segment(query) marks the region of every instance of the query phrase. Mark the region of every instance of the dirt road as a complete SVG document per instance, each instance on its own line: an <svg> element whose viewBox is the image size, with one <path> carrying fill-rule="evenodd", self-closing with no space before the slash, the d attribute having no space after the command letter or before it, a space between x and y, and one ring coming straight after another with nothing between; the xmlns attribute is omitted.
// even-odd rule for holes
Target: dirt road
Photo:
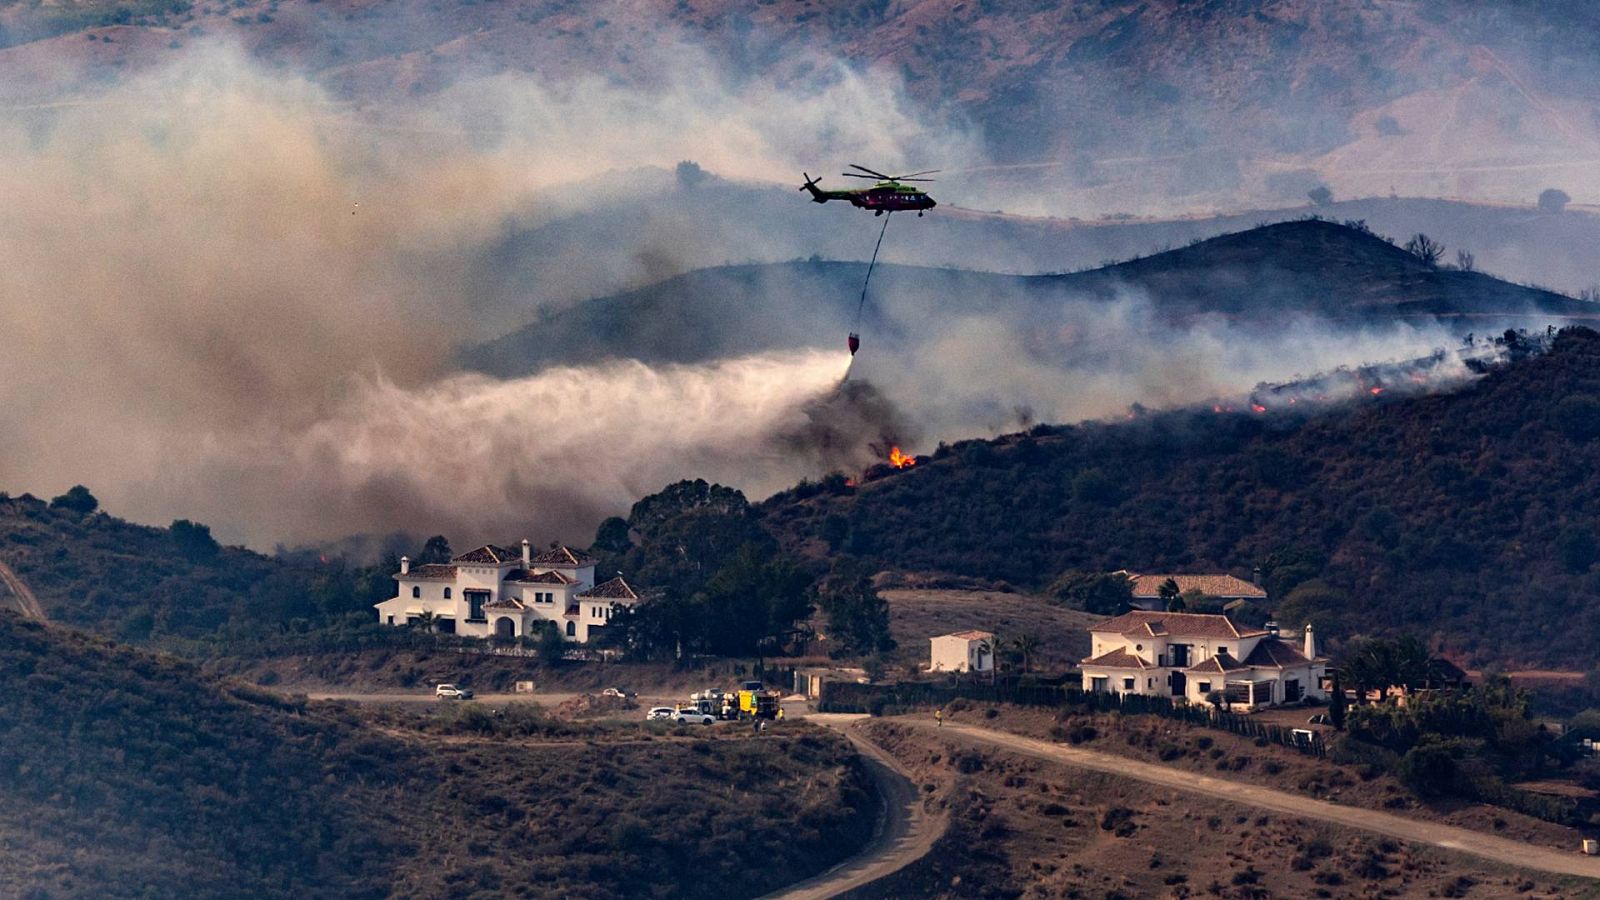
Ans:
<svg viewBox="0 0 1600 900"><path fill-rule="evenodd" d="M1339 805L1265 787L1210 777L1096 751L1061 745L969 725L946 724L940 734L949 739L998 747L1042 760L1088 769L1309 819L1313 819L1476 856L1490 861L1529 870L1600 879L1600 857L1585 857L1576 851L1564 852L1510 840L1475 831L1403 817L1371 809ZM930 731L937 726L932 721L902 719L897 722Z"/></svg>
<svg viewBox="0 0 1600 900"><path fill-rule="evenodd" d="M14 604L24 617L47 623L48 619L37 599L28 587L6 563L0 562L0 584L4 584Z"/></svg>
<svg viewBox="0 0 1600 900"><path fill-rule="evenodd" d="M925 856L944 833L946 823L943 818L930 816L924 811L916 786L898 762L862 736L851 725L867 717L856 715L812 714L806 720L840 730L857 748L875 784L882 806L873 838L860 853L825 872L768 896L785 900L822 900L836 896L889 875Z"/></svg>

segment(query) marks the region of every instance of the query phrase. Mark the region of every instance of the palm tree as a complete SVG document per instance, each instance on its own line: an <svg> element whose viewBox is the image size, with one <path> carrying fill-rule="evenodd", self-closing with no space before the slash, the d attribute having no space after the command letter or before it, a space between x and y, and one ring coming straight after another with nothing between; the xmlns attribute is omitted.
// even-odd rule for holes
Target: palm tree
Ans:
<svg viewBox="0 0 1600 900"><path fill-rule="evenodd" d="M1161 583L1158 589L1158 597L1162 607L1169 611L1182 611L1184 607L1180 589L1175 579L1169 577Z"/></svg>
<svg viewBox="0 0 1600 900"><path fill-rule="evenodd" d="M424 609L417 617L415 625L425 633L430 633L434 632L436 616L429 610Z"/></svg>
<svg viewBox="0 0 1600 900"><path fill-rule="evenodd" d="M1012 641L1013 646L1021 656L1022 673L1026 674L1031 671L1033 658L1039 647L1039 638L1035 633L1026 632L1021 634Z"/></svg>

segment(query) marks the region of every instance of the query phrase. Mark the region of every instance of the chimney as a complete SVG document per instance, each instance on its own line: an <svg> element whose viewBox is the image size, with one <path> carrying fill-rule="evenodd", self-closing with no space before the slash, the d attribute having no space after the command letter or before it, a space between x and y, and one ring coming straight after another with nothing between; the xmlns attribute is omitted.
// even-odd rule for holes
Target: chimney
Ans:
<svg viewBox="0 0 1600 900"><path fill-rule="evenodd" d="M1308 622L1305 626L1304 631L1304 637L1303 654L1309 659L1316 659L1316 642L1311 623Z"/></svg>
<svg viewBox="0 0 1600 900"><path fill-rule="evenodd" d="M402 556L400 559L400 574L404 575L409 573L410 565L410 561L408 556Z"/></svg>
<svg viewBox="0 0 1600 900"><path fill-rule="evenodd" d="M1264 626L1270 637L1275 639L1280 637L1280 629L1279 624L1275 621L1267 621Z"/></svg>
<svg viewBox="0 0 1600 900"><path fill-rule="evenodd" d="M1260 587L1262 582L1262 571L1260 565L1253 568L1251 582L1255 587Z"/></svg>
<svg viewBox="0 0 1600 900"><path fill-rule="evenodd" d="M531 564L531 556L530 543L528 539L524 538L521 543L521 551L522 565L524 569L528 569Z"/></svg>

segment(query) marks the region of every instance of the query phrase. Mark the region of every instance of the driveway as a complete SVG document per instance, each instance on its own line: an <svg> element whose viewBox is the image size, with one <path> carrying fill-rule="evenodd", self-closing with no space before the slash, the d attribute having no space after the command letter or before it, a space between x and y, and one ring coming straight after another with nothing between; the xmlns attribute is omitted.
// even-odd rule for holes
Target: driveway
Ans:
<svg viewBox="0 0 1600 900"><path fill-rule="evenodd" d="M970 725L949 723L940 730L941 736L964 743L985 745L1060 764L1096 771L1286 814L1316 820L1463 853L1520 869L1600 879L1600 858L1531 845L1472 830L1413 819L1376 810L1335 804L1257 785L1216 778L1105 753L1042 741ZM896 719L901 724L926 730L937 728L932 720Z"/></svg>
<svg viewBox="0 0 1600 900"><path fill-rule="evenodd" d="M924 857L945 831L946 819L926 814L916 786L902 766L884 751L860 735L853 724L867 717L858 715L812 714L805 720L840 730L856 747L875 785L881 807L872 840L856 855L823 873L768 896L785 900L820 900L837 896L892 874Z"/></svg>

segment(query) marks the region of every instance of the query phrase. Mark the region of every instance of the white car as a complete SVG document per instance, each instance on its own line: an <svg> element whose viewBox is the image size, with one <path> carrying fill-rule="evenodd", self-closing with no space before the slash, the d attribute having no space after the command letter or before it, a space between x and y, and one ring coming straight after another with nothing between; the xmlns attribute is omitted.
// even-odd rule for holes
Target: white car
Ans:
<svg viewBox="0 0 1600 900"><path fill-rule="evenodd" d="M649 710L646 715L647 721L668 720L672 719L677 711L670 707L656 707Z"/></svg>
<svg viewBox="0 0 1600 900"><path fill-rule="evenodd" d="M467 688L460 688L453 684L440 684L436 686L435 694L436 698L443 699L455 699L462 700L471 699L474 695L472 690Z"/></svg>
<svg viewBox="0 0 1600 900"><path fill-rule="evenodd" d="M708 713L704 713L697 709L680 709L674 711L671 717L672 721L678 724L696 724L711 725L716 721L716 717Z"/></svg>

